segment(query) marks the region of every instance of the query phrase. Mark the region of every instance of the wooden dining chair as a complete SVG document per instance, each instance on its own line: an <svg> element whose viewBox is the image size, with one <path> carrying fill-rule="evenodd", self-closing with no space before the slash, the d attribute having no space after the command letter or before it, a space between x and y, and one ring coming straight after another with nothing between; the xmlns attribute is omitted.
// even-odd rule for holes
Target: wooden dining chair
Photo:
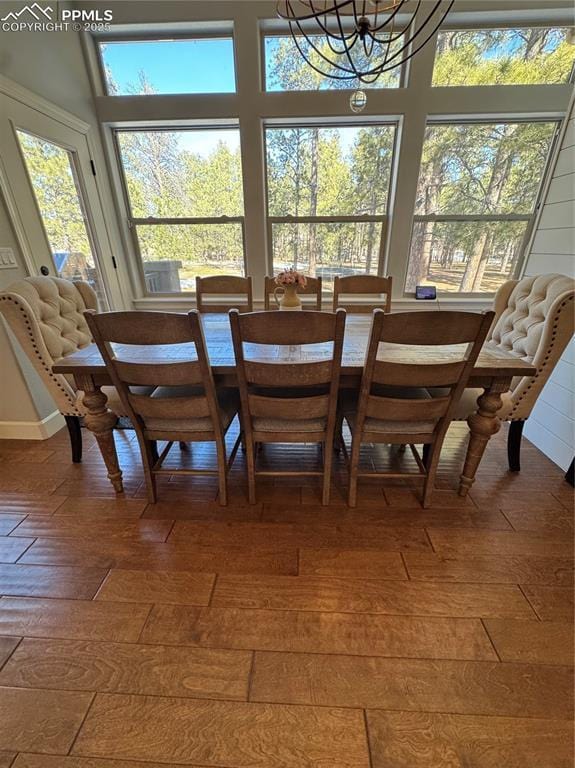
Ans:
<svg viewBox="0 0 575 768"><path fill-rule="evenodd" d="M299 296L315 296L315 308L312 301L303 305L306 308L321 311L322 305L322 277L307 277L307 286L304 288L298 286L297 292ZM273 297L275 289L278 287L274 277L266 276L264 286L264 306L265 310L276 310L278 307Z"/></svg>
<svg viewBox="0 0 575 768"><path fill-rule="evenodd" d="M219 500L221 505L227 505L227 476L240 442L239 436L227 461L225 435L239 409L239 396L235 389L216 390L208 358L199 312L191 311L187 315L157 312L113 312L98 314L88 310L85 315L92 334L137 435L143 462L149 500L154 503L157 497L156 480L157 475L216 475L219 480ZM218 469L161 469L174 441L189 442L213 441L216 445ZM134 387L153 386L150 394L136 394ZM167 445L159 456L157 452L157 441L167 441ZM170 349L174 345L187 345L178 349Z"/></svg>
<svg viewBox="0 0 575 768"><path fill-rule="evenodd" d="M196 300L197 308L200 313L224 313L235 307L242 312L253 312L252 281L251 276L245 277L226 275L217 275L206 277L196 276ZM204 298L210 296L216 296L223 300L214 302L210 301L205 302Z"/></svg>
<svg viewBox="0 0 575 768"><path fill-rule="evenodd" d="M387 313L391 312L392 276L383 277L368 275L353 275L351 276L336 276L334 280L333 311L340 307L352 312L371 312L375 309L382 309ZM371 303L361 303L341 299L342 295L352 295L377 296L377 300Z"/></svg>
<svg viewBox="0 0 575 768"><path fill-rule="evenodd" d="M332 449L335 433L338 393L346 313L341 309L334 314L311 311L291 312L258 312L244 315L232 309L230 319L241 402L242 420L245 436L249 503L256 501L255 485L256 477L265 476L297 477L318 476L323 477L322 505L329 504L332 461ZM321 443L323 450L323 471L257 471L256 466L256 445L264 443ZM303 353L299 345L326 344L325 352ZM259 345L255 350L245 345Z"/></svg>
<svg viewBox="0 0 575 768"><path fill-rule="evenodd" d="M424 482L422 506L429 506L442 445L459 400L470 376L493 319L495 313L437 312L411 312L386 315L382 310L375 310L359 395L342 403L341 414L348 424L352 435L351 454L349 458L349 506L356 507L358 478L377 475L395 479L411 477ZM397 473L358 472L360 449L363 443L410 444L419 472ZM446 392L440 397L432 398L426 387L444 387ZM424 444L423 459L418 453L415 444Z"/></svg>

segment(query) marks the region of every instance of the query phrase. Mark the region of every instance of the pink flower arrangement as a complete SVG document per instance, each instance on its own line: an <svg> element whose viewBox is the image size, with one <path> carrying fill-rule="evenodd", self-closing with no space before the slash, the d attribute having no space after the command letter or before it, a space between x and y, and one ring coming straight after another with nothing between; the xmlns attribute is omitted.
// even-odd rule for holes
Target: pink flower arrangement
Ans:
<svg viewBox="0 0 575 768"><path fill-rule="evenodd" d="M291 268L279 273L275 278L275 283L279 286L286 286L293 285L305 288L307 284L307 279L305 275Z"/></svg>

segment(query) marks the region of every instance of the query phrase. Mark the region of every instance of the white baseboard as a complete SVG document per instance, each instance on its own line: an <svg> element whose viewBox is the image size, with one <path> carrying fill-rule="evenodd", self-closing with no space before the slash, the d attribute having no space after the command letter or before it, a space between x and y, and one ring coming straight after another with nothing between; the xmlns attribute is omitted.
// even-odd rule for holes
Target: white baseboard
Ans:
<svg viewBox="0 0 575 768"><path fill-rule="evenodd" d="M65 424L64 417L57 411L55 411L40 421L0 421L0 439L33 440L45 440L49 438L61 429Z"/></svg>

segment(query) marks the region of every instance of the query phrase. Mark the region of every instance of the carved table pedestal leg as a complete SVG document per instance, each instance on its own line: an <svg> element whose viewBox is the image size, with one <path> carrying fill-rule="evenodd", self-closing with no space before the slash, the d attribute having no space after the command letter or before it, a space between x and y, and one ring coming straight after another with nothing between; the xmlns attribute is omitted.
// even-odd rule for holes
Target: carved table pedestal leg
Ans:
<svg viewBox="0 0 575 768"><path fill-rule="evenodd" d="M465 497L475 480L476 472L490 438L500 430L500 421L496 414L502 406L501 394L509 389L510 379L493 379L490 386L485 388L483 393L478 399L478 410L467 419L470 430L469 442L462 475L460 476L459 496Z"/></svg>
<svg viewBox="0 0 575 768"><path fill-rule="evenodd" d="M107 470L108 477L117 493L123 493L122 473L118 461L114 438L113 430L117 422L117 416L106 407L107 398L91 376L80 376L76 382L77 386L83 393L83 403L87 410L84 420L86 426L95 436Z"/></svg>

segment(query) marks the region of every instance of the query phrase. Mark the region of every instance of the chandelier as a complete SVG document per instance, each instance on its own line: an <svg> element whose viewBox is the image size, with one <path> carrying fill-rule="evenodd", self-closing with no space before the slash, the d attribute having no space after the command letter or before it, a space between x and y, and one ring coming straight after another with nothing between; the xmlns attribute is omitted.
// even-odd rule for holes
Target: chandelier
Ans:
<svg viewBox="0 0 575 768"><path fill-rule="evenodd" d="M323 76L338 80L357 80L365 84L374 83L383 73L399 67L415 55L431 38L441 25L454 4L454 0L278 0L278 15L289 22L290 31L297 49L310 67Z"/></svg>

